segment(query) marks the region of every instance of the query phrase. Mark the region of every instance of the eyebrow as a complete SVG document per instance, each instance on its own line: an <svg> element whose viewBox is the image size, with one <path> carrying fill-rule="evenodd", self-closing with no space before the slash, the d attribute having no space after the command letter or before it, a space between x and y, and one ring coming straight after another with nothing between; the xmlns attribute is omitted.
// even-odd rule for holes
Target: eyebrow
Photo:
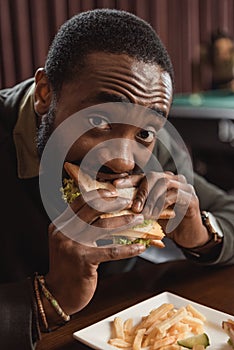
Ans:
<svg viewBox="0 0 234 350"><path fill-rule="evenodd" d="M115 94L111 94L103 91L104 92L100 92L95 98L95 102L102 103L113 102L132 103L127 97ZM162 109L155 107L146 107L149 109L155 114L156 114L162 117L166 118L166 113Z"/></svg>
<svg viewBox="0 0 234 350"><path fill-rule="evenodd" d="M96 97L97 101L102 103L107 102L116 102L131 103L129 99L127 97L116 94L112 94L102 91L104 92L100 92Z"/></svg>

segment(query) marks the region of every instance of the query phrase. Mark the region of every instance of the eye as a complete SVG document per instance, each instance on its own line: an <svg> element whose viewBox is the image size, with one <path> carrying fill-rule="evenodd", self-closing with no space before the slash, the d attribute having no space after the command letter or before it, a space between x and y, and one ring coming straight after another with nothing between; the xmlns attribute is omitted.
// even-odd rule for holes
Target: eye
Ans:
<svg viewBox="0 0 234 350"><path fill-rule="evenodd" d="M93 127L102 129L104 130L111 129L110 124L107 118L106 118L102 116L96 115L94 115L89 117L89 122Z"/></svg>
<svg viewBox="0 0 234 350"><path fill-rule="evenodd" d="M152 143L156 138L156 132L155 130L145 129L141 129L137 135L137 138L141 140L146 143Z"/></svg>

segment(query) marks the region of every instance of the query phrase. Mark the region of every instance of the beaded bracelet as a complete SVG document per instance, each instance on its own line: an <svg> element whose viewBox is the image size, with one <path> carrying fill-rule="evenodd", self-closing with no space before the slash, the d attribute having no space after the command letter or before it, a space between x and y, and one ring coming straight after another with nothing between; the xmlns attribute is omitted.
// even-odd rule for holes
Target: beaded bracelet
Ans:
<svg viewBox="0 0 234 350"><path fill-rule="evenodd" d="M41 299L39 290L39 286L38 281L35 275L34 280L34 288L36 299L37 304L40 317L43 326L45 331L48 332L50 332L50 328L49 328L46 316L43 305Z"/></svg>
<svg viewBox="0 0 234 350"><path fill-rule="evenodd" d="M70 320L70 316L65 313L57 301L47 288L45 284L45 280L44 276L40 275L36 275L36 278L40 285L42 291L47 300L49 301L56 312L62 319L64 322L68 322Z"/></svg>

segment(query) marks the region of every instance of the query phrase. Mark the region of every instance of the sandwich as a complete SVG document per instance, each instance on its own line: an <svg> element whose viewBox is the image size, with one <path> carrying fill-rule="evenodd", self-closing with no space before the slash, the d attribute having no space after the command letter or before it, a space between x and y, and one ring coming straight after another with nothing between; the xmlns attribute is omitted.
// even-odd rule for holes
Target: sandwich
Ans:
<svg viewBox="0 0 234 350"><path fill-rule="evenodd" d="M117 190L117 194L121 197L134 199L138 188L132 187L128 188L116 189L111 182L101 182L91 178L88 174L84 173L78 166L72 163L66 162L65 161L64 168L69 177L64 179L64 187L61 189L63 198L66 202L71 203L81 192L83 193L98 189ZM162 240L165 235L161 226L156 219L145 219L143 223L135 226L131 228L127 228L120 232L111 233L112 236L117 237L114 241L115 243L126 244L140 243L146 245L147 247L152 245L161 248L165 247ZM128 209L117 212L106 213L100 214L100 219L132 214L132 210ZM173 209L167 209L163 211L158 219L169 219L175 216Z"/></svg>

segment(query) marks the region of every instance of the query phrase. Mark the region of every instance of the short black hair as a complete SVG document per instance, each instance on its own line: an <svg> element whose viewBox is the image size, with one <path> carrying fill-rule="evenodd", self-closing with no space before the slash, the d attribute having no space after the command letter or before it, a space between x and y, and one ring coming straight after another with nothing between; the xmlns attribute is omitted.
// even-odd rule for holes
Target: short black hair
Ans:
<svg viewBox="0 0 234 350"><path fill-rule="evenodd" d="M55 93L59 92L64 82L71 81L78 74L80 69L85 65L85 58L89 53L96 52L103 52L121 54L126 54L141 61L148 63L155 63L168 73L174 83L174 75L171 61L166 49L158 36L150 24L131 13L122 10L108 9L95 9L77 14L63 24L54 39L49 50L45 65L45 71Z"/></svg>
<svg viewBox="0 0 234 350"><path fill-rule="evenodd" d="M225 31L224 31L220 29L215 30L217 31L212 32L211 37L211 45L214 46L216 42L217 41L221 39L230 39L228 40L233 41L233 39L231 35Z"/></svg>

